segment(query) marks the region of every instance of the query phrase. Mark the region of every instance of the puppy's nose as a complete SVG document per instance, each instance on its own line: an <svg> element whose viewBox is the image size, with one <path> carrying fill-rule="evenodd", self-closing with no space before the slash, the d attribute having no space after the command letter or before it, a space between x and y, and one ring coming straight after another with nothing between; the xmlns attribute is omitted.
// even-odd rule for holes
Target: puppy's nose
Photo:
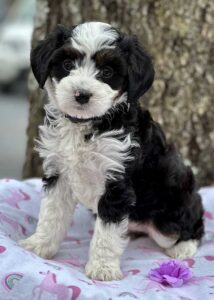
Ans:
<svg viewBox="0 0 214 300"><path fill-rule="evenodd" d="M89 100L92 95L92 94L86 91L76 91L74 95L76 101L81 104L85 104L89 102Z"/></svg>

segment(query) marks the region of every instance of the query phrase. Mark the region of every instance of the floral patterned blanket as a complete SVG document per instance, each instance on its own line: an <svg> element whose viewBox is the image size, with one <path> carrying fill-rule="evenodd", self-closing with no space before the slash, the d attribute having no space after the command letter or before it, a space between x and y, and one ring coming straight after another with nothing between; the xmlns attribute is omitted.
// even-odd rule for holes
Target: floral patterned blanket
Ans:
<svg viewBox="0 0 214 300"><path fill-rule="evenodd" d="M194 258L186 260L194 275L188 283L178 288L167 287L149 279L148 274L151 269L156 267L161 263L169 259L155 243L147 237L131 241L123 256L121 263L124 277L122 281L104 282L91 280L85 276L84 269L88 256L89 245L93 231L94 220L89 211L81 206L77 206L74 219L57 255L51 260L45 260L19 247L16 241L24 238L30 235L35 231L42 193L42 184L40 179L33 179L22 182L11 179L1 179L0 184L0 260L1 264L0 273L0 300L26 300L30 299L51 300L80 300L84 299L103 300L157 299L172 300L189 300L214 299L214 187L200 189L205 209L204 217L206 233L203 239L202 244Z"/></svg>

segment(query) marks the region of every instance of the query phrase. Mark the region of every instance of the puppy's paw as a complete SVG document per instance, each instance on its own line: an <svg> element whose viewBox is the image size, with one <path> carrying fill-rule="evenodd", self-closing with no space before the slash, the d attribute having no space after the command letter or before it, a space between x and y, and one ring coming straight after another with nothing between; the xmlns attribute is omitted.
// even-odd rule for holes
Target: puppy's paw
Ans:
<svg viewBox="0 0 214 300"><path fill-rule="evenodd" d="M177 259L185 259L191 257L196 253L198 245L198 241L196 240L187 240L189 241L184 241L180 242L172 247L166 250L166 254L171 257Z"/></svg>
<svg viewBox="0 0 214 300"><path fill-rule="evenodd" d="M118 265L119 264L109 264L98 261L94 261L92 262L88 262L86 265L85 270L86 274L89 278L97 280L106 281L119 280L123 278L123 275Z"/></svg>
<svg viewBox="0 0 214 300"><path fill-rule="evenodd" d="M58 249L58 245L55 244L54 241L50 242L49 240L42 239L42 238L35 234L24 240L20 240L18 243L19 245L27 250L34 252L37 255L43 258L51 258L56 254Z"/></svg>

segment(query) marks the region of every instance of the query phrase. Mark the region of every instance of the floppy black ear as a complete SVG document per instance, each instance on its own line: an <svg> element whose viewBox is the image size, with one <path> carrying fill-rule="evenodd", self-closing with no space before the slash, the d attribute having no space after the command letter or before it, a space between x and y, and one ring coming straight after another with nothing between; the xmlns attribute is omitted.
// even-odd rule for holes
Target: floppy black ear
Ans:
<svg viewBox="0 0 214 300"><path fill-rule="evenodd" d="M30 57L31 63L31 67L34 75L36 79L39 84L40 88L44 88L43 87L47 78L49 74L50 68L50 64L54 51L63 45L67 39L71 36L71 33L72 29L70 30L66 28L62 25L57 25L57 27L55 31L47 35L45 39L39 42L39 44L33 49L32 49Z"/></svg>
<svg viewBox="0 0 214 300"><path fill-rule="evenodd" d="M119 44L122 50L124 51L127 58L128 66L128 101L138 100L151 86L154 80L155 71L150 57L143 48L140 44L136 36L131 37L127 35L123 35L123 36L120 40Z"/></svg>

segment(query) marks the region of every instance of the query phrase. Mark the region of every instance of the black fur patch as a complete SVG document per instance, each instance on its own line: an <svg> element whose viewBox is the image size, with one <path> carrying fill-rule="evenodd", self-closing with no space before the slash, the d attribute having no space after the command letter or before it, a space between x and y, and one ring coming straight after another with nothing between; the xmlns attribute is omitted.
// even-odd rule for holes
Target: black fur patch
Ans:
<svg viewBox="0 0 214 300"><path fill-rule="evenodd" d="M56 50L51 61L50 66L50 75L55 78L59 81L63 78L69 75L70 71L65 69L63 66L63 62L67 59L71 60L73 63L79 61L80 61L84 58L84 54L80 53L77 49L73 48L72 47L65 44L66 45L60 48L61 49Z"/></svg>
<svg viewBox="0 0 214 300"><path fill-rule="evenodd" d="M40 88L43 88L44 85L46 80L50 73L51 64L54 52L65 44L68 38L71 37L73 28L68 29L61 25L58 25L55 31L47 35L47 36L44 40L40 41L38 45L34 48L32 49L30 57L31 61L31 67L34 75L36 79L39 84Z"/></svg>
<svg viewBox="0 0 214 300"><path fill-rule="evenodd" d="M104 49L97 52L95 54L92 58L95 62L97 67L100 71L101 72L103 67L110 66L113 70L113 75L109 78L104 78L101 73L98 73L97 78L98 79L103 82L108 84L112 89L117 90L121 93L124 91L125 85L127 81L127 77L128 67L125 59L122 54L122 53L119 49Z"/></svg>
<svg viewBox="0 0 214 300"><path fill-rule="evenodd" d="M133 152L135 159L132 163L128 164L124 178L114 182L108 182L106 186L106 191L99 202L98 211L101 218L106 222L120 222L123 218L128 217L132 221L140 223L151 222L151 220L160 232L167 236L175 235L179 235L179 241L192 239L196 239L200 240L204 233L203 216L203 209L200 196L197 192L193 173L189 167L185 166L180 155L173 145L168 145L165 136L159 124L152 119L148 111L144 111L137 105L132 104L129 110L118 110L112 117L110 122L105 117L94 125L96 131L101 132L120 128L123 126L128 134L131 132L142 148L136 148Z"/></svg>
<svg viewBox="0 0 214 300"><path fill-rule="evenodd" d="M126 61L128 68L128 85L127 90L128 94L128 98L129 102L138 100L152 85L154 79L155 73L153 65L151 58L142 46L136 36L129 36L126 34L121 33L119 38L117 42L117 45Z"/></svg>
<svg viewBox="0 0 214 300"><path fill-rule="evenodd" d="M57 181L58 181L59 175L54 175L50 177L45 177L45 176L42 178L43 184L44 191L45 189L46 191L52 188L56 185Z"/></svg>
<svg viewBox="0 0 214 300"><path fill-rule="evenodd" d="M136 196L135 193L131 184L128 180L123 180L119 182L107 182L106 187L106 192L101 198L98 205L98 213L104 222L108 223L113 222L115 223L120 222L126 217L128 217L130 211L132 207L136 200Z"/></svg>

